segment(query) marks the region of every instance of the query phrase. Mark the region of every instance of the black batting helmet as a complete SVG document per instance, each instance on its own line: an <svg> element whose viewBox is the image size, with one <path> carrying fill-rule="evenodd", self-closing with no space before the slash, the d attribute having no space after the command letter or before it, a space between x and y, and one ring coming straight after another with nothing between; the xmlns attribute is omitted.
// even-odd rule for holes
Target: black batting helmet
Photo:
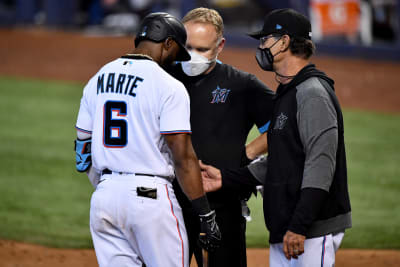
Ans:
<svg viewBox="0 0 400 267"><path fill-rule="evenodd" d="M156 42L161 42L165 40L169 37L173 39L180 47L179 53L176 59L178 61L187 61L191 58L185 46L187 37L186 31L182 23L175 17L167 13L162 12L152 13L146 16L141 23L135 39L135 46L137 47L141 40L150 40Z"/></svg>

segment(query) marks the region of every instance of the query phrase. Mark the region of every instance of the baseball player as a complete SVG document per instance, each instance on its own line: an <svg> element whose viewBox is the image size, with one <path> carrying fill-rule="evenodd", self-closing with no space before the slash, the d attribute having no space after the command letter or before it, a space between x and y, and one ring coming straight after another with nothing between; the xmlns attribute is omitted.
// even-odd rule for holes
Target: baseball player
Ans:
<svg viewBox="0 0 400 267"><path fill-rule="evenodd" d="M186 86L191 102L191 120L193 145L197 155L203 162L223 168L236 168L248 164L249 160L266 151L267 143L266 133L272 111L272 104L273 92L269 89L253 75L249 74L217 60L218 55L223 49L225 42L223 35L223 20L216 10L205 8L196 8L187 13L182 21L187 31L188 36L186 46L192 57L190 61L183 62L175 67L171 73ZM216 251L209 254L209 267L238 266L246 266L246 248L245 235L246 221L242 214L242 200L249 195L250 190L244 190L238 194L233 195L226 191L222 190L207 195L213 209L217 211L216 219L220 228L222 236L221 246ZM200 229L197 220L190 203L175 182L174 185L177 197L182 207L189 239L190 253L195 255L198 265L202 266L201 248L197 244L197 239ZM260 135L255 141L246 146L246 141L249 131L255 125L259 128Z"/></svg>
<svg viewBox="0 0 400 267"><path fill-rule="evenodd" d="M203 178L206 183L205 190L223 189L233 191L249 186L264 184L264 196L263 203L265 223L270 233L270 266L295 267L312 267L327 266L331 267L335 265L335 254L341 243L345 230L352 226L351 209L348 190L343 118L339 102L334 92L334 81L309 62L315 48L311 38L311 25L307 17L291 9L277 9L266 15L263 29L249 35L261 41L256 53L257 62L262 69L275 72L279 84L274 102L274 110L268 134L268 159L238 170L217 170L210 166L202 166L207 174ZM209 184L210 177L214 178Z"/></svg>
<svg viewBox="0 0 400 267"><path fill-rule="evenodd" d="M189 60L190 56L185 48L186 32L181 22L167 13L154 13L145 17L139 28L135 41L136 48L133 53L121 57L103 66L90 80L84 89L76 125L77 132L76 149L76 166L78 171L87 171L90 167L89 176L96 186L96 173L100 173L99 182L91 198L90 215L90 228L99 266L140 266L144 264L149 267L167 266L172 267L189 265L187 236L181 210L172 188L175 173L184 191L200 218L201 232L199 242L204 249L211 250L217 248L220 238L219 230L215 220L215 212L210 210L207 199L202 188L198 161L191 144L191 137L189 97L183 84L171 77L163 68L176 60L184 61Z"/></svg>

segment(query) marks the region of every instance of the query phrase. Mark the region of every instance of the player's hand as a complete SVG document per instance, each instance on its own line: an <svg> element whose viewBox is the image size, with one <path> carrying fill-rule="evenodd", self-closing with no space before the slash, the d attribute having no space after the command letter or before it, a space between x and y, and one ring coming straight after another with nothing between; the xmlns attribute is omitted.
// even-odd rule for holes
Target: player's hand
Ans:
<svg viewBox="0 0 400 267"><path fill-rule="evenodd" d="M219 190L222 186L222 178L220 170L210 165L203 164L201 160L200 159L199 163L201 170L202 180L203 184L203 188L205 192L210 192Z"/></svg>
<svg viewBox="0 0 400 267"><path fill-rule="evenodd" d="M292 258L297 259L299 255L303 254L304 252L304 242L306 237L302 235L289 231L287 231L283 239L283 250L286 257L289 261Z"/></svg>
<svg viewBox="0 0 400 267"><path fill-rule="evenodd" d="M200 222L199 246L208 251L214 251L220 246L221 240L221 234L218 226L215 220L216 215L214 210L204 215L200 215L199 214Z"/></svg>

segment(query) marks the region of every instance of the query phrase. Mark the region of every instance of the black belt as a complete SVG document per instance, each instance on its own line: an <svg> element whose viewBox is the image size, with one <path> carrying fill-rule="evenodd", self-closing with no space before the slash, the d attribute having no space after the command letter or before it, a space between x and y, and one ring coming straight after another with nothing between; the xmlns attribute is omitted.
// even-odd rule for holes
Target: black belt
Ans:
<svg viewBox="0 0 400 267"><path fill-rule="evenodd" d="M137 190L137 195L143 197L155 199L157 199L157 190L156 188L138 187L137 186L136 192ZM156 177L155 175L142 173L135 173L119 172L115 172L122 175L123 174L133 174L139 176L145 176ZM101 171L101 175L111 174L113 173L112 171L108 169L105 169Z"/></svg>
<svg viewBox="0 0 400 267"><path fill-rule="evenodd" d="M119 172L115 172L121 175L124 174L133 174L137 176L143 176L156 177L156 175L141 173L135 173ZM113 173L112 171L108 169L105 169L101 171L101 175L111 174Z"/></svg>

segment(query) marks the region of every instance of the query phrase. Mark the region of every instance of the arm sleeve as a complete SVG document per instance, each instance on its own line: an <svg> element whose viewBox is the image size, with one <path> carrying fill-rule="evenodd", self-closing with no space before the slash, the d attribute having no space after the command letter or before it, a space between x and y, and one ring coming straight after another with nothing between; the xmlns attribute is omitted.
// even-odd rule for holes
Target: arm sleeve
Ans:
<svg viewBox="0 0 400 267"><path fill-rule="evenodd" d="M302 188L299 201L296 206L293 216L288 229L299 234L306 235L307 231L317 216L323 205L327 197L333 179L336 162L336 154L338 138L337 114L333 104L328 94L318 80L314 79L312 83L307 85L309 88L304 88L296 95L298 106L297 120L299 132L306 156L303 174Z"/></svg>
<svg viewBox="0 0 400 267"><path fill-rule="evenodd" d="M303 93L297 94L298 109L297 116L297 120L300 137L304 150L306 156L303 175L302 188L312 187L322 189L328 191L333 179L336 162L336 155L338 139L338 133L337 114L333 104L326 90L320 85L317 90L311 89ZM321 84L318 80L314 82Z"/></svg>
<svg viewBox="0 0 400 267"><path fill-rule="evenodd" d="M267 131L270 123L273 105L272 99L275 93L271 90L253 75L250 75L247 84L246 90L249 90L250 92L247 98L247 105L249 109L250 116L258 127L260 133L263 133Z"/></svg>
<svg viewBox="0 0 400 267"><path fill-rule="evenodd" d="M327 191L315 188L306 188L301 191L300 199L297 205L288 229L293 232L299 234L306 236L307 231L311 225L315 220L325 201L327 199L328 193Z"/></svg>
<svg viewBox="0 0 400 267"><path fill-rule="evenodd" d="M163 134L186 133L191 133L190 120L190 104L189 97L184 86L180 84L168 93L162 102L160 114L160 133Z"/></svg>
<svg viewBox="0 0 400 267"><path fill-rule="evenodd" d="M261 184L252 174L247 167L245 167L238 169L234 170L230 169L221 169L222 183L222 188L233 190L238 192L242 192L243 190L247 190L251 191L255 188L254 187Z"/></svg>

